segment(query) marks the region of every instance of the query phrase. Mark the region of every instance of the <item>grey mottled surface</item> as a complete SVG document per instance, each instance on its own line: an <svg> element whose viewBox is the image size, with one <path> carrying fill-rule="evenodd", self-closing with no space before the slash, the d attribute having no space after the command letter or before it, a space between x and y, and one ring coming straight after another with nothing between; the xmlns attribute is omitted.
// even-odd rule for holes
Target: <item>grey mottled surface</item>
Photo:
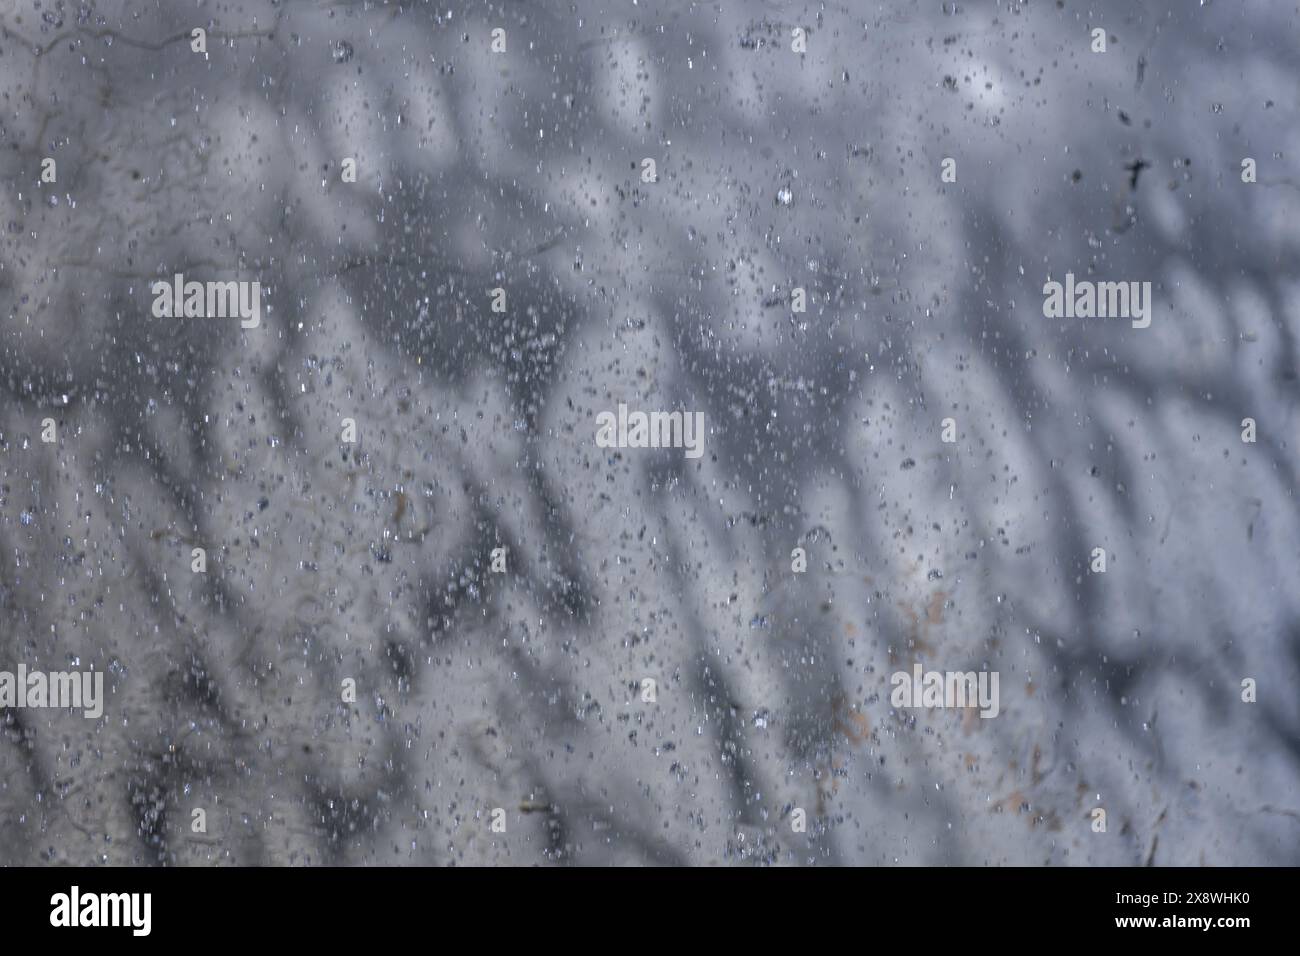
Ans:
<svg viewBox="0 0 1300 956"><path fill-rule="evenodd" d="M2 2L0 20L0 667L104 669L110 693L103 719L17 709L0 716L0 863L492 863L1225 864L1300 863L1300 526L1295 499L1300 308L1300 11L1295 3L590 3ZM888 677L912 665L1001 672L999 717L890 710ZM149 281L178 271L193 279L259 279L266 294L261 329L222 319L153 319ZM596 448L594 417L617 404L707 413L706 455ZM1154 282L1154 323L1042 317L1042 283L1063 273ZM208 574L189 572L191 543L208 548ZM58 186L39 183L41 157L58 159ZM190 52L191 27L210 30L208 56ZM488 572L494 546L509 547L509 573ZM785 306L794 285L811 294L806 315ZM791 27L808 27L808 54L790 52ZM1088 573L1091 548L1108 549L1108 573ZM809 573L790 573L793 547L808 549ZM1108 833L1090 832L1092 807L1108 808ZM1106 54L1089 52L1090 28L1110 33ZM43 417L58 419L57 444L38 441ZM359 422L359 445L340 444L345 417ZM487 52L494 26L507 29L507 53ZM1258 160L1260 183L1240 183L1245 156ZM640 702L641 678L658 680L658 703ZM1258 680L1258 703L1240 702L1241 678ZM656 158L659 182L640 182L641 158ZM508 289L508 313L489 310L494 286ZM507 833L489 831L491 808L507 809ZM958 160L958 182L940 183L942 158ZM957 420L958 443L939 442L943 417ZM1238 438L1245 416L1258 420L1258 444ZM358 158L359 182L339 181L346 156ZM208 834L190 833L193 808L207 810ZM791 832L792 807L809 813L808 833Z"/></svg>

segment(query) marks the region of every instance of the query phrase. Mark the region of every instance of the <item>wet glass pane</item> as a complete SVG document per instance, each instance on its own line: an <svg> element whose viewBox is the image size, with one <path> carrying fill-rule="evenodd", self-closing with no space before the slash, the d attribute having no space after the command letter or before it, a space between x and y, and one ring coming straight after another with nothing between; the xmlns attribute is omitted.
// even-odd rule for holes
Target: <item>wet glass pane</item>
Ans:
<svg viewBox="0 0 1300 956"><path fill-rule="evenodd" d="M1300 782L1300 523L1295 500L1300 302L1296 18L1293 4L1069 2L302 2L142 3L11 0L0 16L0 864L229 864L1130 865L1296 863Z"/></svg>

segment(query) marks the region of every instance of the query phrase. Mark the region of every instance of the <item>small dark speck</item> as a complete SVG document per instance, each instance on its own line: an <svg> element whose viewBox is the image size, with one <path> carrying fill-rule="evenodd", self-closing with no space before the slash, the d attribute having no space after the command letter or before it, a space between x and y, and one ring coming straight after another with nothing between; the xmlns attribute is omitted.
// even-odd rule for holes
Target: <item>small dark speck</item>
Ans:
<svg viewBox="0 0 1300 956"><path fill-rule="evenodd" d="M915 461L911 458L907 458L902 462L900 466L900 470L906 470L910 469L916 465Z"/></svg>
<svg viewBox="0 0 1300 956"><path fill-rule="evenodd" d="M1136 190L1138 183L1139 176L1144 169L1149 167L1151 163L1143 159L1139 158L1123 167L1130 173L1130 189Z"/></svg>
<svg viewBox="0 0 1300 956"><path fill-rule="evenodd" d="M1071 180L1076 183L1080 181L1083 177L1082 170L1077 169L1072 172L1071 176Z"/></svg>
<svg viewBox="0 0 1300 956"><path fill-rule="evenodd" d="M258 505L259 511L265 511L269 506L269 498L264 497L259 500Z"/></svg>
<svg viewBox="0 0 1300 956"><path fill-rule="evenodd" d="M1121 122L1126 126L1131 125L1132 121L1128 114L1125 111L1121 110L1118 112L1118 116Z"/></svg>

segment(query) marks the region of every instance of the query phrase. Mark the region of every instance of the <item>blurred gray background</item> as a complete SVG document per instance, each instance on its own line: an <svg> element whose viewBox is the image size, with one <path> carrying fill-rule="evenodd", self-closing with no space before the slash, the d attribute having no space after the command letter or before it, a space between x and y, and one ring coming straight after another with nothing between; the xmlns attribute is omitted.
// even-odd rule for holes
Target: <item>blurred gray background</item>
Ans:
<svg viewBox="0 0 1300 956"><path fill-rule="evenodd" d="M105 670L104 717L17 708L0 714L0 864L1300 864L1300 528L1295 497L1300 306L1300 10L1295 2L502 2L2 2L0 21L0 669ZM1000 672L1001 715L890 709L888 677L912 667ZM705 455L595 447L595 415L618 406L706 412ZM262 327L222 318L154 319L150 281L172 276L262 282ZM1078 277L1153 282L1154 321L1043 318L1043 282ZM208 549L208 573L190 573L191 547ZM492 548L509 548L507 574L489 571ZM1088 572L1092 548L1108 550L1108 573ZM1241 183L1242 158L1257 160L1259 183ZM206 56L189 48L194 26L208 30ZM790 312L792 288L808 290L808 312ZM808 573L791 573L792 548L807 549ZM1259 442L1241 442L1242 418L1257 419ZM57 160L57 185L39 181L45 156ZM340 442L343 418L357 421L358 444ZM38 439L44 417L58 421L56 444ZM1092 808L1108 810L1107 833L1091 832ZM507 313L490 311L493 287L507 289ZM944 157L957 160L957 183L939 181ZM1241 702L1244 677L1258 681L1258 703ZM657 680L657 703L641 702L641 679ZM358 182L341 182L343 158L357 159ZM792 28L806 29L807 53L791 52Z"/></svg>

